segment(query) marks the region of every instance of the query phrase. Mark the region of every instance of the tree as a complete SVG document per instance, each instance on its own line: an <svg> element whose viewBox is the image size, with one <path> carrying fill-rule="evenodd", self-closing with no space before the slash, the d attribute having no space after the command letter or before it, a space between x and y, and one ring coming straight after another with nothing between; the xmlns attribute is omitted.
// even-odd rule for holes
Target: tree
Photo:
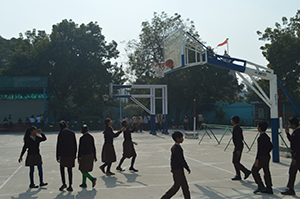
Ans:
<svg viewBox="0 0 300 199"><path fill-rule="evenodd" d="M142 29L138 40L133 40L128 43L127 48L129 69L130 73L136 77L135 83L140 84L168 84L168 90L169 108L172 108L176 110L176 122L179 122L179 116L181 111L193 108L193 100L195 99L202 104L201 109L212 108L209 104L224 101L228 101L232 102L236 99L237 93L241 88L233 77L228 74L229 70L224 70L219 68L207 65L201 66L196 66L182 70L177 71L167 75L162 79L154 78L154 71L151 64L155 62L164 62L163 51L163 40L172 33L179 28L181 28L193 34L197 39L201 40L199 35L195 28L194 22L188 19L186 20L182 19L181 15L175 13L174 16L170 16L163 12L160 14L155 13L151 21L146 21L142 22ZM144 103L145 103L145 100L140 100Z"/></svg>
<svg viewBox="0 0 300 199"><path fill-rule="evenodd" d="M48 103L49 109L53 111L55 119L75 119L82 115L97 116L101 117L101 113L103 106L103 102L102 95L107 93L109 83L114 80L122 83L123 80L119 77L123 72L122 68L117 67L117 64L112 64L110 60L118 57L117 43L115 41L107 42L98 24L93 22L79 25L71 20L64 20L52 27L52 32L49 36L43 31L28 31L25 33L26 39L21 34L14 48L14 50L10 58L9 68L3 71L3 75L10 76L48 76L48 94L49 98Z"/></svg>
<svg viewBox="0 0 300 199"><path fill-rule="evenodd" d="M268 67L274 70L275 73L280 80L293 98L299 99L300 95L299 89L300 77L300 18L300 10L298 10L295 16L290 18L289 20L285 17L282 18L282 24L276 22L274 30L270 27L266 28L264 32L257 31L260 40L267 42L261 48L263 56L269 61Z"/></svg>

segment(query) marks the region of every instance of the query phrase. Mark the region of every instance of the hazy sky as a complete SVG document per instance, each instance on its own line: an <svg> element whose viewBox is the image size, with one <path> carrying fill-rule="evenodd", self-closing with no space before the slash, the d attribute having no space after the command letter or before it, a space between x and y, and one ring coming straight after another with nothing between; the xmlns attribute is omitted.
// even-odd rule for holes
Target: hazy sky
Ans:
<svg viewBox="0 0 300 199"><path fill-rule="evenodd" d="M176 0L126 0L71 0L52 0L48 1L42 0L1 0L0 25L0 35L5 38L18 37L19 33L35 28L38 30L45 30L49 35L51 32L52 25L58 23L64 19L71 19L78 24L85 23L92 21L97 21L102 28L107 41L115 40L119 45L118 49L120 50L121 54L119 61L126 61L126 57L124 49L125 44L120 42L138 38L141 28L141 23L152 18L154 12L160 12L164 11L170 15L178 13L185 19L189 18L195 22L196 28L200 34L202 40L210 46L214 47L229 37L230 56L245 59L263 65L268 64L258 48L264 43L258 40L257 30L263 31L267 27L274 27L275 22L281 22L281 18L285 16L289 18L295 15L300 6L300 0L213 0L209 1L197 0L185 0L180 1ZM225 48L218 48L217 52L222 54Z"/></svg>

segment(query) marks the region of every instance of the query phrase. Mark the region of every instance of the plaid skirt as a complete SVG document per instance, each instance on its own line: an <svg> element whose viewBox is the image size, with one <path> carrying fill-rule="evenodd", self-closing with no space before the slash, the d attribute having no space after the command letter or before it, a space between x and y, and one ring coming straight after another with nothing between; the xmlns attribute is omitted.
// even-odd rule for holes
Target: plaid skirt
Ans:
<svg viewBox="0 0 300 199"><path fill-rule="evenodd" d="M132 158L130 157L136 156L136 154L133 143L132 141L124 141L123 144L123 157L128 158Z"/></svg>
<svg viewBox="0 0 300 199"><path fill-rule="evenodd" d="M60 157L60 166L65 167L69 167L67 168L74 167L75 167L75 157Z"/></svg>
<svg viewBox="0 0 300 199"><path fill-rule="evenodd" d="M37 165L42 164L42 158L40 154L35 154L37 155L27 155L25 163L25 166L33 166Z"/></svg>
<svg viewBox="0 0 300 199"><path fill-rule="evenodd" d="M117 162L116 161L116 155L115 150L113 144L106 144L106 143L103 145L101 159L102 157L102 162L107 163Z"/></svg>
<svg viewBox="0 0 300 199"><path fill-rule="evenodd" d="M85 172L91 172L93 170L94 160L94 154L88 154L90 155L85 155L81 156L79 163L79 170Z"/></svg>

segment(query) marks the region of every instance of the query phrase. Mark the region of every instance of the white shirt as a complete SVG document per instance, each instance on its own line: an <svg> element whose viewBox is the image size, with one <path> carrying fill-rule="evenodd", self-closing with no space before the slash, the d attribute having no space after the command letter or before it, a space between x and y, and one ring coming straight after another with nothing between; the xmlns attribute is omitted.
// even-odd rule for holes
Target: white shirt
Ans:
<svg viewBox="0 0 300 199"><path fill-rule="evenodd" d="M30 118L29 121L30 119L30 123L35 123L35 118Z"/></svg>
<svg viewBox="0 0 300 199"><path fill-rule="evenodd" d="M39 117L36 118L37 123L41 123L41 118Z"/></svg>

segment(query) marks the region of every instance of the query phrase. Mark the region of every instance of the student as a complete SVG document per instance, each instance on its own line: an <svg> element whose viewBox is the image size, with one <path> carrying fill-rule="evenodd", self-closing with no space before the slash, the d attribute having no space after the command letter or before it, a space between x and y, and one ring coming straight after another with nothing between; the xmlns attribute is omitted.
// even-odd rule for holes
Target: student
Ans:
<svg viewBox="0 0 300 199"><path fill-rule="evenodd" d="M89 179L92 183L92 187L95 187L97 179L91 176L88 172L91 172L93 169L93 163L97 161L96 154L96 150L93 136L89 133L88 125L84 124L81 129L82 137L80 138L79 145L78 157L79 169L81 171L82 175L82 183L79 187L86 188L87 188L86 179L89 178Z"/></svg>
<svg viewBox="0 0 300 199"><path fill-rule="evenodd" d="M241 176L240 171L242 171L245 175L244 179L246 179L250 176L251 172L251 171L245 168L240 162L242 154L243 146L244 145L243 142L244 138L243 135L243 131L240 126L239 124L240 118L237 116L232 116L231 121L232 126L233 124L232 138L234 145L233 157L233 161L234 167L236 171L236 176L231 180L241 180Z"/></svg>
<svg viewBox="0 0 300 199"><path fill-rule="evenodd" d="M134 148L134 145L137 145L137 143L132 141L131 133L133 133L136 129L136 127L132 128L134 129L129 129L129 124L127 121L123 121L121 125L127 129L123 132L124 139L123 146L123 156L119 164L116 169L116 170L120 171L124 171L121 167L122 164L126 158L131 158L132 156L131 165L129 169L129 170L135 172L139 172L134 167L135 160L137 156L136 152ZM138 125L139 125L139 123L135 124Z"/></svg>
<svg viewBox="0 0 300 199"><path fill-rule="evenodd" d="M4 127L7 128L8 128L8 124L9 124L7 117L5 117L3 121Z"/></svg>
<svg viewBox="0 0 300 199"><path fill-rule="evenodd" d="M42 158L40 154L40 150L39 148L40 142L46 141L46 137L43 133L41 129L38 129L34 126L33 126L26 129L23 140L24 140L24 145L22 149L21 154L18 160L20 164L22 162L22 158L27 149L27 155L25 163L25 166L29 166L30 168L30 174L29 172L30 179L30 183L29 187L32 188L38 188L39 186L35 185L34 182L34 167L36 164L39 172L40 184L40 187L46 186L48 184L43 181L43 179ZM41 136L37 135L37 131L41 135Z"/></svg>
<svg viewBox="0 0 300 199"><path fill-rule="evenodd" d="M115 175L115 174L110 171L112 163L116 161L116 155L113 143L113 139L118 136L127 128L123 127L122 128L122 129L116 133L113 132L113 128L112 127L113 123L111 119L109 118L108 117L105 121L104 140L104 144L102 150L102 162L104 162L105 163L98 168L102 171L102 172L108 176ZM105 167L107 167L106 172L105 171Z"/></svg>
<svg viewBox="0 0 300 199"><path fill-rule="evenodd" d="M294 186L295 181L296 177L297 171L300 170L300 132L299 121L297 117L292 117L290 118L289 119L289 125L293 130L292 134L289 133L289 129L287 125L285 127L285 131L287 135L287 137L290 142L290 150L292 154L292 159L289 170L289 178L287 186L287 189L283 192L281 192L281 194L286 195L295 195Z"/></svg>
<svg viewBox="0 0 300 199"><path fill-rule="evenodd" d="M72 169L75 165L75 162L77 150L77 146L75 134L73 131L67 128L68 126L66 122L62 120L62 121L59 122L60 132L58 135L57 140L56 158L58 163L60 164L60 171L61 175L62 185L58 190L63 191L66 187L68 191L73 191L72 184L72 177L73 179ZM68 189L65 180L65 167L67 167L69 180L69 186Z"/></svg>
<svg viewBox="0 0 300 199"><path fill-rule="evenodd" d="M188 130L188 124L189 120L188 122L188 116L185 114L183 118L184 124L184 130Z"/></svg>
<svg viewBox="0 0 300 199"><path fill-rule="evenodd" d="M161 199L168 199L175 195L179 189L181 187L185 199L190 199L190 195L189 188L184 172L184 168L188 171L189 175L191 171L186 161L185 160L182 147L180 145L183 141L184 140L182 132L176 131L172 134L172 137L175 142L171 149L171 171L173 174L174 185L163 195Z"/></svg>
<svg viewBox="0 0 300 199"><path fill-rule="evenodd" d="M269 167L270 157L270 153L273 148L273 145L271 141L270 142L270 137L267 135L265 131L267 130L268 126L267 122L260 122L257 127L257 129L260 134L257 140L257 153L255 162L252 168L252 174L255 181L258 186L258 187L254 192L255 194L259 192L263 193L272 194L273 194L272 185L271 175ZM260 176L259 171L262 168L264 172L264 176L266 187L264 185Z"/></svg>

